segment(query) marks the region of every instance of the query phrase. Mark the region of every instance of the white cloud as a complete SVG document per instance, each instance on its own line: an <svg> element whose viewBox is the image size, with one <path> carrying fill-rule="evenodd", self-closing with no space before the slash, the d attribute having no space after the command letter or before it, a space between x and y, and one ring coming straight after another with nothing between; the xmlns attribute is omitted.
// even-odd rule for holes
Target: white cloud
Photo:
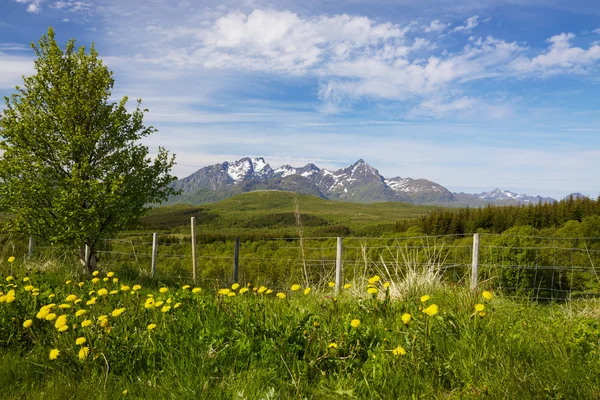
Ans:
<svg viewBox="0 0 600 400"><path fill-rule="evenodd" d="M28 5L27 12L34 13L38 13L40 11L40 7L36 3L32 3Z"/></svg>
<svg viewBox="0 0 600 400"><path fill-rule="evenodd" d="M505 118L514 112L510 104L497 102L491 103L481 98L470 96L445 97L440 95L433 95L423 100L419 105L411 109L407 114L407 118L411 118L430 117L438 119L442 118L446 119L482 117L486 119L494 119Z"/></svg>
<svg viewBox="0 0 600 400"><path fill-rule="evenodd" d="M13 89L17 85L22 84L22 75L32 75L34 71L32 59L25 57L10 56L2 53L0 53L0 89Z"/></svg>
<svg viewBox="0 0 600 400"><path fill-rule="evenodd" d="M429 26L423 25L422 28L424 31L428 33L432 32L439 33L443 31L452 24L448 23L443 23L438 19L436 19L431 22Z"/></svg>
<svg viewBox="0 0 600 400"><path fill-rule="evenodd" d="M598 34L600 34L600 28L596 29L591 32Z"/></svg>
<svg viewBox="0 0 600 400"><path fill-rule="evenodd" d="M467 32L471 30L479 25L479 16L475 15L470 17L465 21L465 25L457 26L451 31L455 32L462 31Z"/></svg>
<svg viewBox="0 0 600 400"><path fill-rule="evenodd" d="M13 0L15 1L22 4L28 4L26 11L30 13L39 13L41 10L40 4L45 0Z"/></svg>
<svg viewBox="0 0 600 400"><path fill-rule="evenodd" d="M522 56L511 62L510 68L519 73L537 73L545 75L552 75L562 73L584 73L600 59L600 44L596 43L592 44L587 50L579 47L573 47L570 40L576 37L573 33L561 33L561 34L553 36L547 40L550 44L548 51L532 58Z"/></svg>

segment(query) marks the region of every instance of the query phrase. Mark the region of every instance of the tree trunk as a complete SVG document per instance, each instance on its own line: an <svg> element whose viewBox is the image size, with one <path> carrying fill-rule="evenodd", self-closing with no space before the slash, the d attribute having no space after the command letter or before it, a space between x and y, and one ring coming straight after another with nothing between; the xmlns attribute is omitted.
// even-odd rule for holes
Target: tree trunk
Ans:
<svg viewBox="0 0 600 400"><path fill-rule="evenodd" d="M79 248L79 258L81 263L84 268L84 272L93 273L97 268L97 257L95 253L95 248L87 246L88 251L86 251L86 246L84 246Z"/></svg>

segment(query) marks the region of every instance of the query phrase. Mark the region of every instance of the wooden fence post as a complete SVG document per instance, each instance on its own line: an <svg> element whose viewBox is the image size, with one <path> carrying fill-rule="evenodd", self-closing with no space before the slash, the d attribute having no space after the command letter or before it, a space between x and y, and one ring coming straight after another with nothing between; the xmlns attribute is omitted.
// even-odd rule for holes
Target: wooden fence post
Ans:
<svg viewBox="0 0 600 400"><path fill-rule="evenodd" d="M234 252L234 256L233 277L233 282L236 283L238 282L239 260L240 240L239 236L235 239Z"/></svg>
<svg viewBox="0 0 600 400"><path fill-rule="evenodd" d="M151 272L151 276L154 278L156 274L157 255L158 239L158 235L157 233L153 233L152 248L152 257Z"/></svg>
<svg viewBox="0 0 600 400"><path fill-rule="evenodd" d="M475 233L473 237L472 265L471 278L471 290L476 292L478 285L478 278L479 256L479 246L480 242L479 238L479 234Z"/></svg>
<svg viewBox="0 0 600 400"><path fill-rule="evenodd" d="M28 257L31 257L33 253L34 244L34 240L33 236L30 236L29 239L28 253Z"/></svg>
<svg viewBox="0 0 600 400"><path fill-rule="evenodd" d="M342 270L343 266L342 261L342 256L343 242L341 237L338 237L337 240L336 262L335 285L335 292L337 295L340 291L342 286Z"/></svg>
<svg viewBox="0 0 600 400"><path fill-rule="evenodd" d="M192 272L193 282L196 283L197 277L197 269L196 248L196 238L195 221L195 217L191 217L191 233L192 255Z"/></svg>

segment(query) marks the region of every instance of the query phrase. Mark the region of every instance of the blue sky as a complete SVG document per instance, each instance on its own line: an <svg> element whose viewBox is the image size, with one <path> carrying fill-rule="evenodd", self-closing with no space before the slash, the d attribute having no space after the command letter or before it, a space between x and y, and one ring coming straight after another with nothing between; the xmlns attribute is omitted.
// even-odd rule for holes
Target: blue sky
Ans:
<svg viewBox="0 0 600 400"><path fill-rule="evenodd" d="M31 43L53 26L61 46L72 37L87 48L93 41L105 63L115 74L115 100L127 94L130 99L142 98L149 112L145 121L160 130L145 142L154 150L160 144L177 154L176 174L181 178L206 165L247 156L264 156L273 168L286 164L300 166L310 162L329 169L344 167L362 157L387 177L428 178L454 191L479 192L497 187L523 193L561 197L576 191L596 197L600 190L600 6L597 0L377 0L230 1L102 0L94 1L0 0L0 95L8 95L33 69Z"/></svg>

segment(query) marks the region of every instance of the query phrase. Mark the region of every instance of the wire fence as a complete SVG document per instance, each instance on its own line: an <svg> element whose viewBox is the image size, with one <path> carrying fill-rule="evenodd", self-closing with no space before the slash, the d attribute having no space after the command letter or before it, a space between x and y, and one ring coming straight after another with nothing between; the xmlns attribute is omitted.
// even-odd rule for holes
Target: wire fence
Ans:
<svg viewBox="0 0 600 400"><path fill-rule="evenodd" d="M314 287L323 286L336 281L336 268L343 269L342 282L359 283L374 275L380 275L383 280L402 281L412 274L430 274L443 282L464 285L473 285L474 267L476 283L480 288L491 288L508 296L534 298L538 300L560 300L600 295L600 281L596 269L600 264L600 237L578 238L480 234L477 247L478 255L474 260L474 235L413 236L397 237L342 237L341 257L338 257L338 242L336 237L271 238L260 240L238 242L239 262L234 264L236 240L195 241L197 270L196 280L215 285L232 284L235 268L239 281L283 287L293 283L305 283ZM160 280L193 281L193 272L192 241L190 235L159 234L155 240L151 232L103 239L97 249L98 265L102 269L125 270L143 274ZM35 245L33 255L51 254L54 248L50 246ZM153 245L157 247L153 258ZM152 264L156 267L152 276Z"/></svg>

